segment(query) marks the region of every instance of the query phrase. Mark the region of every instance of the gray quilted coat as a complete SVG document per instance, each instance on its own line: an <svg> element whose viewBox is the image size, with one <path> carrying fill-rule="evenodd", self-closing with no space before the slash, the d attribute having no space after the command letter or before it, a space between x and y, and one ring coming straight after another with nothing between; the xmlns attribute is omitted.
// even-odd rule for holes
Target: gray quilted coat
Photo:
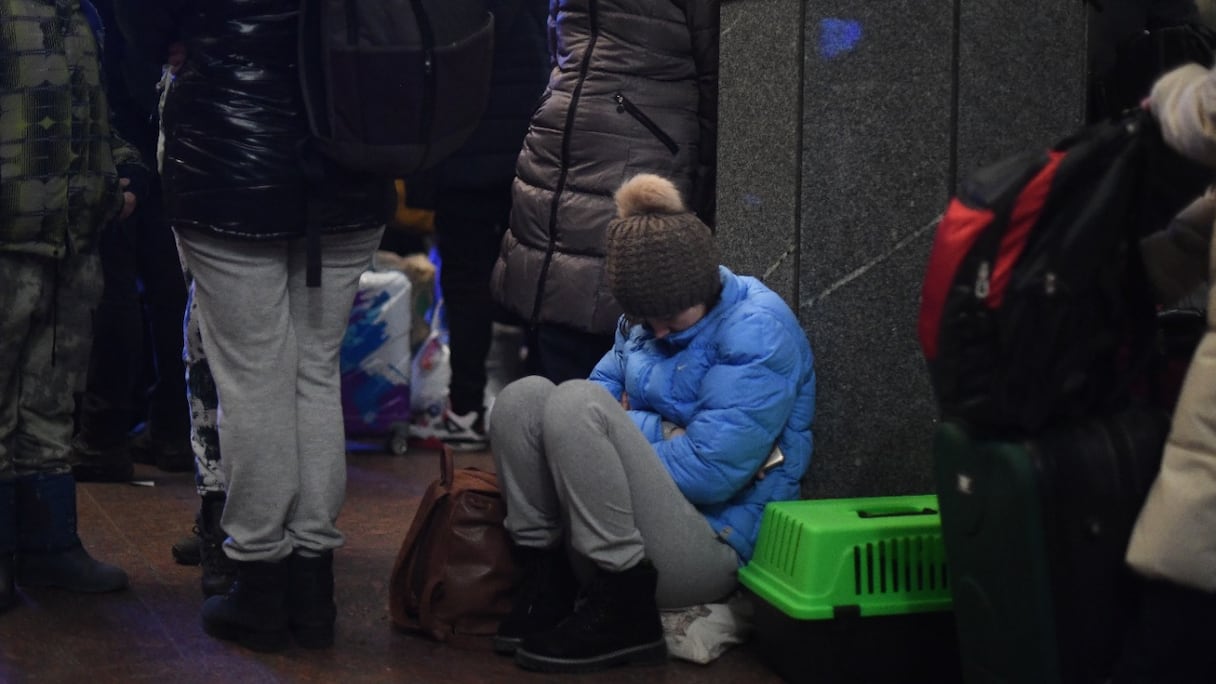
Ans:
<svg viewBox="0 0 1216 684"><path fill-rule="evenodd" d="M590 333L611 334L621 312L610 293L604 275L603 232L616 211L612 196L623 181L641 172L659 173L673 180L691 207L712 226L717 106L718 0L551 0L548 24L554 68L530 125L517 164L509 231L505 235L492 283L498 301L530 323L560 324Z"/></svg>

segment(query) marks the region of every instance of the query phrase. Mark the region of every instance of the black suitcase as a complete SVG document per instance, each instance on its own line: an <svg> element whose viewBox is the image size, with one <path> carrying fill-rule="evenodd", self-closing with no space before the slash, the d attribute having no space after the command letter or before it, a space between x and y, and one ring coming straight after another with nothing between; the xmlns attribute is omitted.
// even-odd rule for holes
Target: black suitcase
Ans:
<svg viewBox="0 0 1216 684"><path fill-rule="evenodd" d="M934 446L934 469L950 573L964 679L970 683L1005 682L1086 684L1107 681L1137 611L1139 583L1123 561L1131 528L1158 469L1169 425L1166 413L1156 409L1135 409L1047 433L1037 440L1023 442L975 440L959 425L947 422L939 425Z"/></svg>

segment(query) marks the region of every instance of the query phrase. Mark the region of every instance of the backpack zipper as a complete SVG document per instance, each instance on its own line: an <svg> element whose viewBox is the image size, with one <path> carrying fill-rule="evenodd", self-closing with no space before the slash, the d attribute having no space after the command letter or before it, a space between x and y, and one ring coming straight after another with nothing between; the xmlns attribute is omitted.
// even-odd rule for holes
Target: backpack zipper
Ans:
<svg viewBox="0 0 1216 684"><path fill-rule="evenodd" d="M618 103L617 112L627 112L647 129L674 155L680 151L677 143L651 119L647 116L633 103L620 92L614 94L614 100Z"/></svg>
<svg viewBox="0 0 1216 684"><path fill-rule="evenodd" d="M976 298L982 300L987 298L990 292L990 284L991 268L989 262L985 260L980 262L974 288L974 293Z"/></svg>

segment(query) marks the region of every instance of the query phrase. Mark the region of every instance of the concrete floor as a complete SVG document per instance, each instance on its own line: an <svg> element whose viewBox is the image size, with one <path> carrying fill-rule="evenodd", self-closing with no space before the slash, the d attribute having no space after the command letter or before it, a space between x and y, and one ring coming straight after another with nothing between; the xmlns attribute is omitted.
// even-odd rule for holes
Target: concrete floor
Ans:
<svg viewBox="0 0 1216 684"><path fill-rule="evenodd" d="M459 650L395 631L390 625L387 608L387 582L395 556L425 488L439 473L435 451L417 448L402 457L375 452L354 452L348 459L348 495L340 525L347 536L347 545L337 553L335 563L339 612L337 644L331 651L311 652L296 648L270 655L254 653L209 637L201 631L198 612L201 602L197 568L175 565L169 551L171 544L189 530L198 504L190 474L169 475L147 466L137 466L137 478L153 481L152 487L123 484L80 484L78 490L80 536L95 557L120 565L131 575L130 590L102 596L79 596L53 590L23 590L21 603L0 618L0 682L174 682L516 682L735 683L769 684L781 681L761 660L752 644L736 647L708 667L673 660L664 665L577 676L536 675L517 669L511 660L490 653ZM493 468L486 454L461 455L457 464Z"/></svg>

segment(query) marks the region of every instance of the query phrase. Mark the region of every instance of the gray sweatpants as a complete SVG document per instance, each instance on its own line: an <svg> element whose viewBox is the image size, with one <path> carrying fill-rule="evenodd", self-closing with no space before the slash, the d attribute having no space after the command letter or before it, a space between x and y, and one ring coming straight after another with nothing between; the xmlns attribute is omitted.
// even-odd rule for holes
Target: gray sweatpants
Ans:
<svg viewBox="0 0 1216 684"><path fill-rule="evenodd" d="M200 330L219 399L218 424L222 468L229 489L222 524L229 537L225 544L226 554L237 560L279 560L296 549L310 555L339 547L344 539L334 524L345 497L345 442L340 398L339 353L361 273L368 267L383 230L378 229L324 237L322 241L322 287L306 288L304 240L263 242L227 240L196 231L177 231L182 255L194 279Z"/></svg>
<svg viewBox="0 0 1216 684"><path fill-rule="evenodd" d="M705 518L684 498L653 449L616 400L600 385L581 379L556 385L536 375L509 384L496 398L490 422L490 435L496 466L507 507L506 527L517 545L547 549L563 542L604 570L624 571L646 557L657 567L659 578L656 595L660 608L675 608L720 600L735 590L738 556L732 547L719 540Z"/></svg>

